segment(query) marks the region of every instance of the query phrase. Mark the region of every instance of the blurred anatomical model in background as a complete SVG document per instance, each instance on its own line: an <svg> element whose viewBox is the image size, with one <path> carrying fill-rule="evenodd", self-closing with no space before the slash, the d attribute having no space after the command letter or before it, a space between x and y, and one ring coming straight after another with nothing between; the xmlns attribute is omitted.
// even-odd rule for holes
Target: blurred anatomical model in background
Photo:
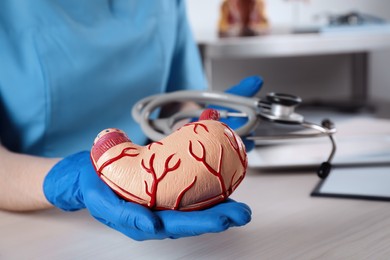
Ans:
<svg viewBox="0 0 390 260"><path fill-rule="evenodd" d="M268 20L265 13L265 5L263 0L224 0L222 3L221 8L219 24L218 28L220 37L250 36L258 35L263 34L267 32L269 27Z"/></svg>

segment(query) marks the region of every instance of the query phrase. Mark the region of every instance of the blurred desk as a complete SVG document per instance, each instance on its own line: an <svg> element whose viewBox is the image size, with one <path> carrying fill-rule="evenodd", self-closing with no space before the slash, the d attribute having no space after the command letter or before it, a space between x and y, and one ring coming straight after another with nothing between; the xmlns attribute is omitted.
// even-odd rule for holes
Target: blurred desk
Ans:
<svg viewBox="0 0 390 260"><path fill-rule="evenodd" d="M216 35L210 34L201 35L197 36L197 41L204 49L204 56L206 60L236 58L265 58L290 57L308 55L319 55L368 52L381 49L386 49L390 48L390 30L384 30L383 32L377 31L372 32L364 30L360 32L355 30L350 32L345 30L340 32L298 34L280 33L266 35L253 37L219 38Z"/></svg>
<svg viewBox="0 0 390 260"><path fill-rule="evenodd" d="M121 234L102 225L90 217L86 211L67 213L54 210L24 214L0 212L0 259L207 259L382 259L387 259L390 255L390 215L389 204L385 202L310 197L309 194L319 181L314 173L288 173L284 174L259 172L251 170L242 184L233 195L234 199L248 203L253 211L253 218L251 223L241 228L234 228L219 234L209 234L197 237L171 240L137 242L127 238Z"/></svg>
<svg viewBox="0 0 390 260"><path fill-rule="evenodd" d="M387 26L383 31L378 30L372 31L364 30L360 31L356 30L349 32L345 30L339 32L317 33L300 34L278 33L254 37L228 38L219 38L213 34L198 34L197 40L200 47L208 79L212 84L213 70L213 62L217 60L222 60L228 62L233 59L253 59L291 57L313 56L346 54L351 55L351 100L367 101L369 57L370 52L378 50L390 49L390 30Z"/></svg>

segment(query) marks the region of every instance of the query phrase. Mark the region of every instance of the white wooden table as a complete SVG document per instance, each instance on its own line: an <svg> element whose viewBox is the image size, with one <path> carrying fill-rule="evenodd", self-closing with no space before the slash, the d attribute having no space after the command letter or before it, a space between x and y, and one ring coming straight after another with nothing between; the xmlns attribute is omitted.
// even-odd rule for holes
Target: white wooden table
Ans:
<svg viewBox="0 0 390 260"><path fill-rule="evenodd" d="M252 170L233 195L234 199L245 202L250 205L253 211L253 219L246 227L233 228L225 232L175 240L171 240L136 242L92 219L86 211L69 213L53 210L22 214L0 212L0 259L390 259L390 203L381 202L345 199L318 198L310 197L310 193L319 180L314 173L263 173Z"/></svg>

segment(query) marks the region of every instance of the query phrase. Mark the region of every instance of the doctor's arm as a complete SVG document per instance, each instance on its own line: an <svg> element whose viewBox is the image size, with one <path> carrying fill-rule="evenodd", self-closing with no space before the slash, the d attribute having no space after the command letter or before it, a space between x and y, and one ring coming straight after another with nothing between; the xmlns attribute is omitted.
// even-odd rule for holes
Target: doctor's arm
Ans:
<svg viewBox="0 0 390 260"><path fill-rule="evenodd" d="M60 159L51 159L15 153L8 150L0 144L0 209L14 211L25 211L43 209L53 207L46 199L42 189L43 181L47 173Z"/></svg>

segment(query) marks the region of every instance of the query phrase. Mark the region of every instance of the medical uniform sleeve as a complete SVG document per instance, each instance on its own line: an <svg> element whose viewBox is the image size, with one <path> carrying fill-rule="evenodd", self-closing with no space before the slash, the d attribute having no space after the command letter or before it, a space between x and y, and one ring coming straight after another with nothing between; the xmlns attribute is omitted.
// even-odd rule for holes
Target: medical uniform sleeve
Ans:
<svg viewBox="0 0 390 260"><path fill-rule="evenodd" d="M196 89L205 89L207 85L202 65L198 48L196 44L187 18L185 1L181 0L178 0L178 11L176 44L171 64L170 72L167 89L168 92L177 90Z"/></svg>

